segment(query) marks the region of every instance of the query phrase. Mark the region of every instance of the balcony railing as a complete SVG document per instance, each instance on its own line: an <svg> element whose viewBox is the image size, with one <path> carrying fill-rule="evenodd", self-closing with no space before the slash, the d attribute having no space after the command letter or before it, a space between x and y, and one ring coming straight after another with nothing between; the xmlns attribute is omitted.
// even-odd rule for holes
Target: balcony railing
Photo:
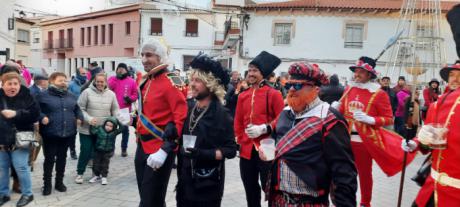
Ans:
<svg viewBox="0 0 460 207"><path fill-rule="evenodd" d="M56 39L52 40L46 40L44 43L44 49L73 49L73 39Z"/></svg>

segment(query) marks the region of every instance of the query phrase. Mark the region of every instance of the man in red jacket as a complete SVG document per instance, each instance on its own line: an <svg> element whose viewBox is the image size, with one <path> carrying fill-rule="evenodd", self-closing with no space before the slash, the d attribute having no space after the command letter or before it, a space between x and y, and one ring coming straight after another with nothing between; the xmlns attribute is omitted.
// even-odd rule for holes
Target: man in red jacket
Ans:
<svg viewBox="0 0 460 207"><path fill-rule="evenodd" d="M143 67L147 73L146 80L140 85L139 113L137 125L137 130L138 144L135 157L135 166L137 182L140 196L140 207L161 207L165 206L165 197L171 171L175 156L176 141L182 129L187 113L187 107L185 99L180 91L167 76L167 65L163 64L166 58L166 48L157 41L153 40L144 44L141 51Z"/></svg>
<svg viewBox="0 0 460 207"><path fill-rule="evenodd" d="M284 106L284 102L281 93L277 90L269 86L265 78L269 76L281 62L279 58L265 51L263 51L249 63L247 80L252 87L239 95L235 114L234 127L237 141L240 146L240 173L245 188L247 203L248 207L260 207L261 195L261 188L258 181L260 177L262 186L265 186L267 177L270 167L270 163L260 160L258 150L260 144L260 140L268 137L271 131L269 125L278 115L282 110Z"/></svg>

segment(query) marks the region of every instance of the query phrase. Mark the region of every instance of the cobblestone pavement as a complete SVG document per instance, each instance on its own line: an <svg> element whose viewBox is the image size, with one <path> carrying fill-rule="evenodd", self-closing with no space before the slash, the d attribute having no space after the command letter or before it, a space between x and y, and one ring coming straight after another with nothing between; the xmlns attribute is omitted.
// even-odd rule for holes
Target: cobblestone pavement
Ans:
<svg viewBox="0 0 460 207"><path fill-rule="evenodd" d="M41 154L35 165L35 169L32 173L33 180L32 183L35 200L27 206L36 207L54 206L79 207L120 206L125 207L137 207L139 199L134 170L134 161L135 143L132 135L128 149L129 157L121 157L119 147L111 161L108 179L109 184L105 186L97 183L91 184L87 182L90 178L92 174L90 167L84 174L85 183L80 185L73 182L76 175L76 167L77 161L68 158L66 169L65 183L68 187L68 191L64 193L57 192L53 189L52 194L46 197L41 195L42 179L42 171L43 157ZM378 167L374 165L374 188L372 206L377 207L389 207L396 206L399 186L400 174L389 178L384 175ZM224 197L222 203L222 207L242 207L246 206L244 189L240 177L238 162L239 158L226 161L226 180ZM409 167L406 175L404 197L402 206L409 206L415 197L419 189L408 177L414 175L424 158L419 155ZM173 170L168 189L166 202L168 207L175 206L175 197L174 186L177 180L176 171ZM15 206L20 194L12 193L12 200L3 206L10 207ZM118 138L117 147L120 146Z"/></svg>

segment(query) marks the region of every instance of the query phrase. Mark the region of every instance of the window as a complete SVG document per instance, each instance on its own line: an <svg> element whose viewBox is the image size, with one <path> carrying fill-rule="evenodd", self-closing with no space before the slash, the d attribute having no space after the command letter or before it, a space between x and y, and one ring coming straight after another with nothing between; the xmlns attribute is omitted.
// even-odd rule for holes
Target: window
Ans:
<svg viewBox="0 0 460 207"><path fill-rule="evenodd" d="M106 62L102 61L100 63L102 69L104 70L105 68L105 63Z"/></svg>
<svg viewBox="0 0 460 207"><path fill-rule="evenodd" d="M189 66L190 68L190 63L191 63L195 56L185 55L183 57L183 70L186 71L190 69Z"/></svg>
<svg viewBox="0 0 460 207"><path fill-rule="evenodd" d="M78 59L76 58L74 58L74 62L76 70L78 70Z"/></svg>
<svg viewBox="0 0 460 207"><path fill-rule="evenodd" d="M39 43L40 41L40 36L39 32L34 32L33 35L33 43Z"/></svg>
<svg viewBox="0 0 460 207"><path fill-rule="evenodd" d="M112 71L115 71L116 67L115 69L115 61L111 61L111 65Z"/></svg>
<svg viewBox="0 0 460 207"><path fill-rule="evenodd" d="M73 29L67 29L67 47L69 48L73 48Z"/></svg>
<svg viewBox="0 0 460 207"><path fill-rule="evenodd" d="M18 29L17 37L17 41L23 43L30 43L30 32L26 30L20 29Z"/></svg>
<svg viewBox="0 0 460 207"><path fill-rule="evenodd" d="M274 26L275 27L274 32L274 44L277 45L289 45L291 42L292 27L292 23L275 23Z"/></svg>
<svg viewBox="0 0 460 207"><path fill-rule="evenodd" d="M105 44L105 40L106 34L105 36L106 32L106 26L105 25L101 25L101 44Z"/></svg>
<svg viewBox="0 0 460 207"><path fill-rule="evenodd" d="M160 36L162 36L162 19L160 18L151 18L151 35Z"/></svg>
<svg viewBox="0 0 460 207"><path fill-rule="evenodd" d="M346 24L345 33L345 40L344 47L347 48L363 48L364 30L364 24Z"/></svg>
<svg viewBox="0 0 460 207"><path fill-rule="evenodd" d="M59 30L59 48L64 48L65 38L64 40L65 35L65 31L63 30Z"/></svg>
<svg viewBox="0 0 460 207"><path fill-rule="evenodd" d="M87 38L88 42L87 40L87 45L90 46L91 44L91 27L87 27Z"/></svg>
<svg viewBox="0 0 460 207"><path fill-rule="evenodd" d="M94 45L97 45L98 43L98 26L94 26Z"/></svg>
<svg viewBox="0 0 460 207"><path fill-rule="evenodd" d="M196 19L186 19L186 29L185 36L190 37L197 37L198 35L198 20Z"/></svg>
<svg viewBox="0 0 460 207"><path fill-rule="evenodd" d="M53 48L53 31L49 31L48 34L48 42L47 46L49 46L46 48L51 49Z"/></svg>
<svg viewBox="0 0 460 207"><path fill-rule="evenodd" d="M126 21L125 24L125 33L126 35L130 35L131 33L131 22L130 21Z"/></svg>
<svg viewBox="0 0 460 207"><path fill-rule="evenodd" d="M85 28L81 28L80 37L81 38L80 43L81 46L84 46L85 40Z"/></svg>
<svg viewBox="0 0 460 207"><path fill-rule="evenodd" d="M108 43L111 44L113 43L113 24L109 24L109 29L108 27L109 32Z"/></svg>
<svg viewBox="0 0 460 207"><path fill-rule="evenodd" d="M81 67L84 67L84 58L80 58L81 63Z"/></svg>

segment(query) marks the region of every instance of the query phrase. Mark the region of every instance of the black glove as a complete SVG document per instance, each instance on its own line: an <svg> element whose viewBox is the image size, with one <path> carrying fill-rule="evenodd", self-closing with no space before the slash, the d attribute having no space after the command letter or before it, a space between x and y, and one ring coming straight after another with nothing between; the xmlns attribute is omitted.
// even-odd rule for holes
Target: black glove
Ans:
<svg viewBox="0 0 460 207"><path fill-rule="evenodd" d="M127 96L124 96L123 98L125 103L129 105L130 104L134 102L135 101L131 100L131 98Z"/></svg>
<svg viewBox="0 0 460 207"><path fill-rule="evenodd" d="M169 122L166 126L164 130L163 137L162 135L163 140L173 141L179 137L178 134L176 127L174 122Z"/></svg>
<svg viewBox="0 0 460 207"><path fill-rule="evenodd" d="M186 148L185 154L184 155L188 157L196 159L209 160L215 160L216 154L215 155L215 150L211 149L204 149L190 148Z"/></svg>

